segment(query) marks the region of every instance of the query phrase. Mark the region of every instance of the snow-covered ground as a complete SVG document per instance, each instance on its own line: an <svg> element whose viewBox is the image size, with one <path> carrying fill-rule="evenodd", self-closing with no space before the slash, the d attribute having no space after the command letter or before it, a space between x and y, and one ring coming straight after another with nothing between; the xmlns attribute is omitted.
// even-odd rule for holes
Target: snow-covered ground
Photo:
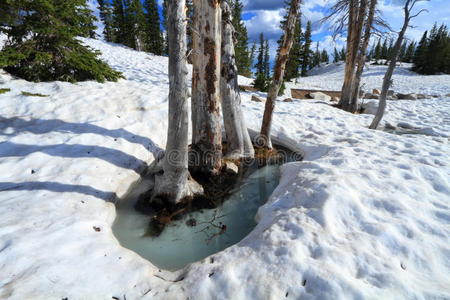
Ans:
<svg viewBox="0 0 450 300"><path fill-rule="evenodd" d="M274 119L274 135L277 140L305 154L305 161L283 165L281 182L266 205L260 208L257 216L258 224L249 236L239 243L175 274L159 270L133 252L121 247L110 229L115 217L114 201L123 197L139 178L139 173L165 145L167 122L167 59L133 51L123 47L94 40L85 41L103 52L103 58L115 68L123 72L127 79L116 83L32 83L14 79L4 72L0 73L0 88L11 88L11 92L0 95L0 298L19 299L234 299L450 299L450 293L450 113L450 98L443 97L421 101L390 101L386 119L392 125L407 124L432 135L394 135L386 132L367 130L373 115L354 115L314 101L296 100L291 103L278 102ZM397 91L445 95L450 92L448 76L419 77L400 68L393 80ZM339 88L342 70L334 66L328 71L303 79L295 86L328 89ZM243 102L247 123L252 130L259 129L264 105L250 101L251 93L244 93ZM378 72L369 76L372 88L379 88L383 74L381 66ZM50 95L43 98L22 96L21 91Z"/></svg>
<svg viewBox="0 0 450 300"><path fill-rule="evenodd" d="M450 75L434 75L425 77L411 71L412 64L402 63L397 68L392 78L393 84L392 89L401 93L409 93L411 92L419 94L434 95L444 96L450 93ZM336 90L341 90L344 77L344 69L345 65L342 61L335 64L322 65L310 71L309 77L303 78L299 78L297 86L301 88ZM370 93L374 89L381 89L383 78L388 66L380 65L372 65L368 63L362 77L362 89Z"/></svg>

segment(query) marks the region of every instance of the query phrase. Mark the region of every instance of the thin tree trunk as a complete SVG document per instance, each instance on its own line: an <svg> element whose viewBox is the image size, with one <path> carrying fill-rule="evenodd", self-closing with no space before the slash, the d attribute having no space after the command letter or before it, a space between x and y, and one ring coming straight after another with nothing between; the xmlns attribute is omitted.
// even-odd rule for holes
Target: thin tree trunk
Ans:
<svg viewBox="0 0 450 300"><path fill-rule="evenodd" d="M359 49L362 31L367 8L367 0L350 0L349 15L349 36L347 40L347 44L348 46L344 81L340 103L343 109L349 111L352 97L354 83L357 58L357 54Z"/></svg>
<svg viewBox="0 0 450 300"><path fill-rule="evenodd" d="M375 11L377 3L377 0L370 0L369 13L366 22L364 36L362 45L357 58L357 68L353 85L353 90L351 102L350 111L354 113L358 110L358 100L360 93L361 76L364 70L367 54L367 50L370 40L373 22L374 20Z"/></svg>
<svg viewBox="0 0 450 300"><path fill-rule="evenodd" d="M384 77L381 94L379 101L379 104L377 112L369 128L372 129L377 129L383 117L386 107L386 102L388 91L392 83L392 76L395 69L398 57L403 40L411 19L410 13L416 2L415 0L407 0L404 7L404 23L402 28L399 34L393 50L390 62L386 73ZM412 7L409 7L411 1L413 1Z"/></svg>
<svg viewBox="0 0 450 300"><path fill-rule="evenodd" d="M214 175L218 174L221 168L222 150L222 134L220 110L220 76L221 54L221 9L219 0L195 0L193 3L195 12L194 19L193 52L192 106L192 151L196 157L195 162L194 168L200 171Z"/></svg>
<svg viewBox="0 0 450 300"><path fill-rule="evenodd" d="M275 107L275 101L282 85L286 66L293 43L296 21L297 23L299 12L299 7L301 0L291 0L287 23L285 25L284 39L279 52L276 62L273 79L269 88L268 96L266 101L265 108L261 130L259 140L256 144L265 148L272 149L271 134L271 129L273 114Z"/></svg>
<svg viewBox="0 0 450 300"><path fill-rule="evenodd" d="M222 9L222 53L221 86L222 105L224 124L228 146L226 157L234 159L246 158L250 158L254 157L254 149L245 122L241 107L241 98L238 83L238 72L235 59L234 42L233 36L234 34L234 29L232 25L232 17L230 7L226 1L222 1L221 5Z"/></svg>
<svg viewBox="0 0 450 300"><path fill-rule="evenodd" d="M168 9L169 55L169 123L167 143L164 157L162 162L163 174L156 173L155 178L155 187L152 199L153 202L156 198L172 203L176 203L192 197L203 192L202 188L190 178L188 167L188 91L187 78L188 72L186 59L185 55L186 51L186 34L185 11L184 6L185 0L169 1Z"/></svg>

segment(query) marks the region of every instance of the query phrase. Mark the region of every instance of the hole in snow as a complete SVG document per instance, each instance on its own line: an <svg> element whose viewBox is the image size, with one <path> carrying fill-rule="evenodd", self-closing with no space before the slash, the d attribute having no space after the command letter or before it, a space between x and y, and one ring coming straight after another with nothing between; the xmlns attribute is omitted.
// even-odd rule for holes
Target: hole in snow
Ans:
<svg viewBox="0 0 450 300"><path fill-rule="evenodd" d="M280 176L280 165L268 165L261 168L253 168L240 180L237 186L222 205L213 209L206 209L190 212L166 226L159 236L153 237L146 235L151 216L140 214L134 207L140 195L148 190L149 180L142 180L124 200L116 204L117 217L113 225L113 231L122 246L132 250L158 267L166 270L173 271L183 268L190 263L198 261L239 242L250 233L257 224L255 218L258 208L266 203L271 194L278 184ZM300 155L284 148L287 154L288 161L300 160Z"/></svg>

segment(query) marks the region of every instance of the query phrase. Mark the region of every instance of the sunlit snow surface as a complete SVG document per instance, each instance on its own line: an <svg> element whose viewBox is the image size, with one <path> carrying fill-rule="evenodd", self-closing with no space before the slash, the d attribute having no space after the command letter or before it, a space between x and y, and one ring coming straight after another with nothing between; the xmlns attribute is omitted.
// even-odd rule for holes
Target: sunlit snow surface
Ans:
<svg viewBox="0 0 450 300"><path fill-rule="evenodd" d="M279 166L267 166L253 172L248 178L243 179L242 185L231 194L224 204L216 209L206 209L188 214L181 220L175 221L165 228L161 235L157 237L149 237L145 235L150 218L137 213L133 207L136 197L127 200L122 205L118 205L117 217L113 226L114 233L123 246L131 249L150 261L158 267L168 270L176 270L226 248L242 240L256 225L255 216L258 208L266 202L268 198L279 182ZM188 226L186 222L191 219L196 219L196 226ZM219 234L223 225L227 226L224 234Z"/></svg>

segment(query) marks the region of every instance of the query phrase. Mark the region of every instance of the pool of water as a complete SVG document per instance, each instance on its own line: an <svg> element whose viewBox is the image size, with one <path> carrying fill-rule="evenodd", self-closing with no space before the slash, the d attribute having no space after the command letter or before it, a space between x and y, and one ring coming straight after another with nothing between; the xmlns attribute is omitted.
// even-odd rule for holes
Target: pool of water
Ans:
<svg viewBox="0 0 450 300"><path fill-rule="evenodd" d="M116 204L117 216L113 226L114 234L122 246L132 250L161 269L172 271L178 270L193 262L201 260L230 246L239 242L251 232L256 225L255 218L258 208L266 202L279 183L280 173L280 165L270 165L260 168L251 168L238 184L236 188L222 205L214 209L205 209L188 213L179 220L173 221L166 227L158 237L152 237L145 234L152 216L142 215L133 208L138 198L149 187L149 182L145 180L136 186L127 198ZM299 154L289 155L288 161L299 160Z"/></svg>

